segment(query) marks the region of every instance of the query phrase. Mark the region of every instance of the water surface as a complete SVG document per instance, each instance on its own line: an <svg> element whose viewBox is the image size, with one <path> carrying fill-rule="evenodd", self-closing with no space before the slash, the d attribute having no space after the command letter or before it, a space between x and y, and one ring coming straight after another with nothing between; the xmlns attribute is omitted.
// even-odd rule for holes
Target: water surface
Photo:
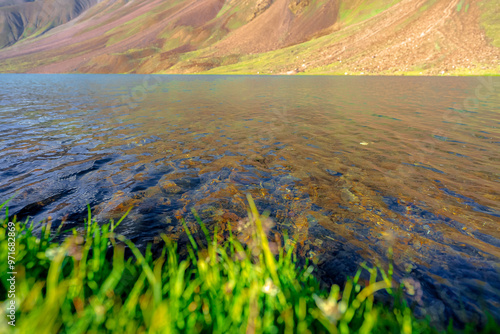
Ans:
<svg viewBox="0 0 500 334"><path fill-rule="evenodd" d="M342 282L341 273L353 274L361 260L384 259L388 249L392 246L397 275L410 277L422 286L422 304L417 304L417 312L424 312L419 306L424 304L435 319L443 320L451 316L464 322L478 316L480 307L488 309L500 319L500 224L500 80L488 78L177 76L104 75L0 75L0 201L14 196L10 204L11 213L38 221L51 217L54 222L81 227L88 203L99 221L120 217L130 206L134 207L119 231L141 245L156 240L161 233L174 234L181 231L180 218L192 219L191 209L195 208L208 224L237 224L246 214L245 195L251 193L261 210L269 210L278 233L285 230L299 240L302 255L318 260L319 274L326 283Z"/></svg>

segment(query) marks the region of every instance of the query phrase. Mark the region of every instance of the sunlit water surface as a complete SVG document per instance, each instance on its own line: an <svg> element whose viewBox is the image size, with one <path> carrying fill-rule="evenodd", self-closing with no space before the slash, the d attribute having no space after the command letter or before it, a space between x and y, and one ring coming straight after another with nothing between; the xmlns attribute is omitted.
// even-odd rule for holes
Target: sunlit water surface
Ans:
<svg viewBox="0 0 500 334"><path fill-rule="evenodd" d="M318 260L318 274L325 283L341 283L345 274L353 275L362 260L386 259L387 250L392 247L397 277L408 277L421 286L415 297L417 312L427 312L438 322L451 317L465 322L478 317L479 309L489 309L498 319L500 306L500 79L494 78L312 77L58 75L0 75L0 201L15 196L10 203L10 213L40 221L51 217L53 223L81 227L88 203L99 221L120 217L130 206L134 207L119 231L141 245L156 241L161 233L172 235L181 234L180 216L192 220L193 206L209 225L232 223L235 227L246 214L246 194L251 193L261 210L269 210L277 234L285 230L299 241L301 255Z"/></svg>

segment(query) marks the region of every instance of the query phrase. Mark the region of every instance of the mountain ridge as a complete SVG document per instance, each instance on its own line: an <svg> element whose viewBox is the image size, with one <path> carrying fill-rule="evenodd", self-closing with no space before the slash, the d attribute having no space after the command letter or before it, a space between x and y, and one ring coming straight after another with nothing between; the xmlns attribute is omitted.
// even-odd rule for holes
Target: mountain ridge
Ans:
<svg viewBox="0 0 500 334"><path fill-rule="evenodd" d="M0 0L0 48L12 45L20 39L43 34L51 29L68 22L79 16L83 12L97 3L99 0Z"/></svg>
<svg viewBox="0 0 500 334"><path fill-rule="evenodd" d="M105 0L96 2L76 17L37 36L25 38L11 46L0 50L0 72L67 73L178 73L293 74L297 73L326 74L499 74L500 70L499 25L495 18L499 7L495 0L300 0L167 0ZM84 0L56 0L68 2Z"/></svg>

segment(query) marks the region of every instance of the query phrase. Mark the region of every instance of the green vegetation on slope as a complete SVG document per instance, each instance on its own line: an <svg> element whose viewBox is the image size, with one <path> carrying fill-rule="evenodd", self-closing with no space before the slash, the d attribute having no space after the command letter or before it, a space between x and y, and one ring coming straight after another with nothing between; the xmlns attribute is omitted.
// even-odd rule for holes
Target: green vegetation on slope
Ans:
<svg viewBox="0 0 500 334"><path fill-rule="evenodd" d="M341 23L345 26L351 25L368 19L378 14L391 7L402 0L375 0L371 1L355 0L345 0L341 2L339 13L339 18Z"/></svg>
<svg viewBox="0 0 500 334"><path fill-rule="evenodd" d="M500 7L497 0L484 0L480 3L480 7L482 11L481 20L481 24L484 29L487 36L491 41L491 44L500 49Z"/></svg>

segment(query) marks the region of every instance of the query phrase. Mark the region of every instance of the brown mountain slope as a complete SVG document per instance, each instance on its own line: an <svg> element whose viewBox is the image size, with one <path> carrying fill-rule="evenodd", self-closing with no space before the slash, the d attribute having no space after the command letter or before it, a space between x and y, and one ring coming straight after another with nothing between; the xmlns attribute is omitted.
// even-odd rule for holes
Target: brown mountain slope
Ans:
<svg viewBox="0 0 500 334"><path fill-rule="evenodd" d="M263 52L273 50L297 43L305 41L313 35L318 33L334 25L337 20L338 15L339 3L337 0L331 1L326 1L324 5L318 10L313 12L312 3L306 0L299 1L281 0L277 0L270 5L266 11L244 26L237 30L225 39L216 44L216 48L223 50L229 50L233 53L245 54Z"/></svg>
<svg viewBox="0 0 500 334"><path fill-rule="evenodd" d="M416 0L418 1L402 1L382 14L344 30L348 36L321 49L321 54L310 58L306 66L317 67L332 64L332 59L343 60L347 70L366 73L375 73L386 71L403 73L413 71L434 74L452 72L458 69L470 69L471 72L490 69L492 73L498 73L500 62L500 49L493 47L488 41L481 28L479 20L481 13L476 1L471 1L467 11L457 9L462 0L434 1Z"/></svg>
<svg viewBox="0 0 500 334"><path fill-rule="evenodd" d="M105 0L92 7L81 15L41 36L24 40L0 51L0 72L37 72L50 73L73 72L104 73L192 73L208 71L214 73L285 73L289 72L332 73L421 73L425 74L450 73L499 73L500 48L493 46L496 26L486 24L485 15L494 9L496 0L308 0L133 0Z"/></svg>
<svg viewBox="0 0 500 334"><path fill-rule="evenodd" d="M440 1L410 0L400 2L379 14L351 25L342 27L343 22L338 22L332 29L338 29L330 34L302 44L256 56L244 56L237 65L212 68L209 73L236 73L257 71L261 73L288 73L303 72L307 73L392 74L500 74L500 49L493 46L492 36L485 36L482 19L485 14L480 8L486 9L490 6L498 6L495 1L470 1L456 0ZM174 70L182 68L182 62ZM278 58L283 61L273 61Z"/></svg>

